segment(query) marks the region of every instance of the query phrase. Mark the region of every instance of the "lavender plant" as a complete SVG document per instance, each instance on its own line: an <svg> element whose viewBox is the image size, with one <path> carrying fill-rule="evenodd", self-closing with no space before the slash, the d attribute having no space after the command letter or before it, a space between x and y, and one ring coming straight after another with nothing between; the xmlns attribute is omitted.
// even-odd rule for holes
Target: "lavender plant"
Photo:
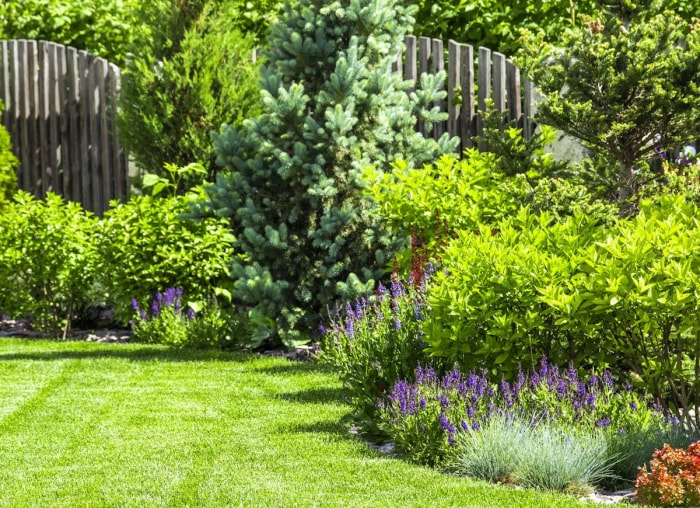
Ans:
<svg viewBox="0 0 700 508"><path fill-rule="evenodd" d="M132 299L132 308L136 314L132 322L132 328L135 339L142 342L180 346L187 343L188 333L188 321L195 318L193 309L183 309L181 303L183 293L180 288L169 288L163 293L157 292L148 307L141 307L137 299Z"/></svg>
<svg viewBox="0 0 700 508"><path fill-rule="evenodd" d="M325 324L321 326L322 339L319 359L336 367L343 383L347 399L356 410L355 417L365 433L374 435L378 418L378 401L388 402L388 396L392 386L401 379L414 381L416 365L427 360L424 351L422 324L426 313L425 296L428 275L418 269L414 269L408 284L401 283L395 269L389 289L380 283L373 298L363 298L329 312Z"/></svg>
<svg viewBox="0 0 700 508"><path fill-rule="evenodd" d="M380 401L380 428L390 436L397 448L410 459L419 463L436 464L443 462L451 446L461 432L477 432L493 418L518 418L562 428L574 433L599 432L609 439L610 455L629 452L624 445L630 443L629 436L654 440L662 436L683 436L675 421L669 421L650 400L636 393L629 385L618 386L609 370L581 377L571 363L565 370L551 364L543 357L538 367L525 374L521 369L513 382L494 383L484 370L480 373L471 372L466 376L456 369L443 376L438 376L432 367L417 366L414 381L400 380L394 384L387 402ZM624 457L620 457L619 464L625 464Z"/></svg>

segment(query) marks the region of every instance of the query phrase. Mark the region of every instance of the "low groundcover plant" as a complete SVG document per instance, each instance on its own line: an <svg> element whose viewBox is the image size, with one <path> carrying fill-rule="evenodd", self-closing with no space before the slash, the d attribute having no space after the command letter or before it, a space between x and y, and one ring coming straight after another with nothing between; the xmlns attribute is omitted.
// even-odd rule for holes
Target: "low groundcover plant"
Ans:
<svg viewBox="0 0 700 508"><path fill-rule="evenodd" d="M498 415L486 420L478 431L458 432L447 461L447 468L457 474L499 483L508 483L551 490L565 491L572 494L586 494L593 490L593 486L613 477L612 470L615 459L608 454L606 437L598 432L573 432L558 426L525 417Z"/></svg>
<svg viewBox="0 0 700 508"><path fill-rule="evenodd" d="M131 304L135 315L131 322L135 339L142 342L163 344L178 347L212 347L225 348L240 347L245 339L245 320L232 309L225 309L214 299L207 301L189 301L183 306L183 289L174 287L162 292L157 292L147 307L142 307L136 299L132 299Z"/></svg>

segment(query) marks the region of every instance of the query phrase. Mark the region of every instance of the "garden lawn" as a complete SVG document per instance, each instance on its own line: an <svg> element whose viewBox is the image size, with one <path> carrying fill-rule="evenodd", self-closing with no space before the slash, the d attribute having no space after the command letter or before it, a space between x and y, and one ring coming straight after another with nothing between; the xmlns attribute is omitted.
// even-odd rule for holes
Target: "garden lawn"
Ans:
<svg viewBox="0 0 700 508"><path fill-rule="evenodd" d="M0 506L139 506L196 506L295 507L316 506L429 507L470 506L481 507L578 506L576 499L562 495L500 487L450 476L381 455L347 433L347 426L339 422L350 410L343 404L341 387L332 372L315 364L242 354L179 351L157 346L0 339Z"/></svg>

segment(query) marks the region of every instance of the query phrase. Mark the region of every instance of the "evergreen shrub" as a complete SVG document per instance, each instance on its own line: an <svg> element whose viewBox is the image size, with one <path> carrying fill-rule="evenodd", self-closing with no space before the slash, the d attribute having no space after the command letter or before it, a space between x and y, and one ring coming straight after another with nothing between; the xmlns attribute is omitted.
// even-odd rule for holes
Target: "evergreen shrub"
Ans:
<svg viewBox="0 0 700 508"><path fill-rule="evenodd" d="M93 214L84 210L78 203L65 201L50 192L44 200L38 200L24 191L18 191L14 196L13 201L4 207L0 216L0 284L0 310L14 317L31 317L34 328L56 337L65 336L70 328L71 320L81 307L92 303L90 294L96 275L98 255L95 245L97 222Z"/></svg>
<svg viewBox="0 0 700 508"><path fill-rule="evenodd" d="M195 162L203 164L210 178L215 173L214 154L209 135L210 131L219 129L222 123L229 122L238 125L245 118L259 111L258 63L253 62L254 37L238 31L235 11L240 2L224 0L184 2L160 2L143 10L161 18L152 21L155 34L149 42L136 47L123 72L119 124L120 140L129 151L139 169L151 174L164 174L163 164L167 162L182 166ZM180 193L203 181L203 176L188 175L179 188Z"/></svg>
<svg viewBox="0 0 700 508"><path fill-rule="evenodd" d="M658 158L658 150L672 150L697 137L697 126L700 119L700 89L697 84L700 79L700 19L684 20L676 13L669 11L659 12L658 6L644 9L642 5L588 19L574 30L565 32L561 43L544 42L544 34L524 37L525 50L519 63L544 97L536 116L538 123L550 125L577 138L601 158L617 168L612 187L622 205L621 214L628 215L634 211L634 198L638 189L637 174L650 159Z"/></svg>
<svg viewBox="0 0 700 508"><path fill-rule="evenodd" d="M211 202L194 210L199 215L214 214L229 218L241 250L247 260L234 259L235 297L268 319L275 336L270 339L290 344L297 340L307 340L322 310L339 298L351 300L356 296L371 293L399 245L407 240L388 235L371 202L362 196L361 169L372 164L379 171L390 171L390 162L400 157L417 166L452 150L456 144L445 136L438 142L424 138L414 129L418 116L428 123L443 118L431 102L443 96L444 74L423 77L416 91L408 93L410 84L391 69L412 21L410 11L393 0L336 0L326 4L313 0L301 0L296 7L288 6L271 29L267 62L262 71L263 112L259 117L245 122L241 128L226 126L213 138L219 162L225 169L214 186L206 187Z"/></svg>

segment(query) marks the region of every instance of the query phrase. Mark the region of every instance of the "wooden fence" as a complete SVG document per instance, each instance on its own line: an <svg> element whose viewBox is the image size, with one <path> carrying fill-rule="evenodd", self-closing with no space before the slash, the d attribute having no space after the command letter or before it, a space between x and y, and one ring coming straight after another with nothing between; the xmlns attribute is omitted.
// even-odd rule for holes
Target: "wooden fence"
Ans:
<svg viewBox="0 0 700 508"><path fill-rule="evenodd" d="M0 42L0 98L6 107L2 115L2 123L9 131L13 145L13 149L21 164L18 173L19 187L41 198L51 191L68 199L81 202L85 208L100 214L107 208L109 200L126 196L127 159L116 135L113 116L116 111L115 99L119 91L120 72L117 67L103 59L73 48L45 41L10 40Z"/></svg>
<svg viewBox="0 0 700 508"><path fill-rule="evenodd" d="M14 150L22 165L18 173L20 187L41 198L51 191L82 204L86 208L100 214L108 207L109 200L127 196L127 157L120 145L113 120L117 109L115 101L120 89L120 73L118 68L103 59L64 45L41 41L12 40L0 42L0 99L6 104L1 121L10 133ZM528 138L533 132L533 87L525 80L521 81L519 70L503 54L450 41L445 52L442 40L408 35L394 68L417 85L421 74L445 70L447 74L447 99L436 105L449 116L446 121L435 124L430 132L419 122L418 128L427 136L439 137L445 132L462 140L457 152L472 146L472 137L481 133L483 126L478 112L485 111L487 99L493 100L495 109L508 113L508 119L516 121Z"/></svg>
<svg viewBox="0 0 700 508"><path fill-rule="evenodd" d="M438 105L441 111L448 113L447 121L436 124L430 133L419 123L419 127L426 136L432 135L437 139L445 132L460 138L461 142L458 152L473 146L473 136L482 134L483 125L479 113L487 109L487 100L492 100L494 108L507 114L507 119L515 121L523 130L524 136L528 139L532 136L535 126L533 122L534 90L530 82L525 79L521 80L519 69L503 54L479 47L476 53L473 46L450 41L445 53L443 40L408 35L405 40L405 49L398 57L394 68L403 74L404 78L418 84L421 73L435 73L445 69L447 76L447 100Z"/></svg>

